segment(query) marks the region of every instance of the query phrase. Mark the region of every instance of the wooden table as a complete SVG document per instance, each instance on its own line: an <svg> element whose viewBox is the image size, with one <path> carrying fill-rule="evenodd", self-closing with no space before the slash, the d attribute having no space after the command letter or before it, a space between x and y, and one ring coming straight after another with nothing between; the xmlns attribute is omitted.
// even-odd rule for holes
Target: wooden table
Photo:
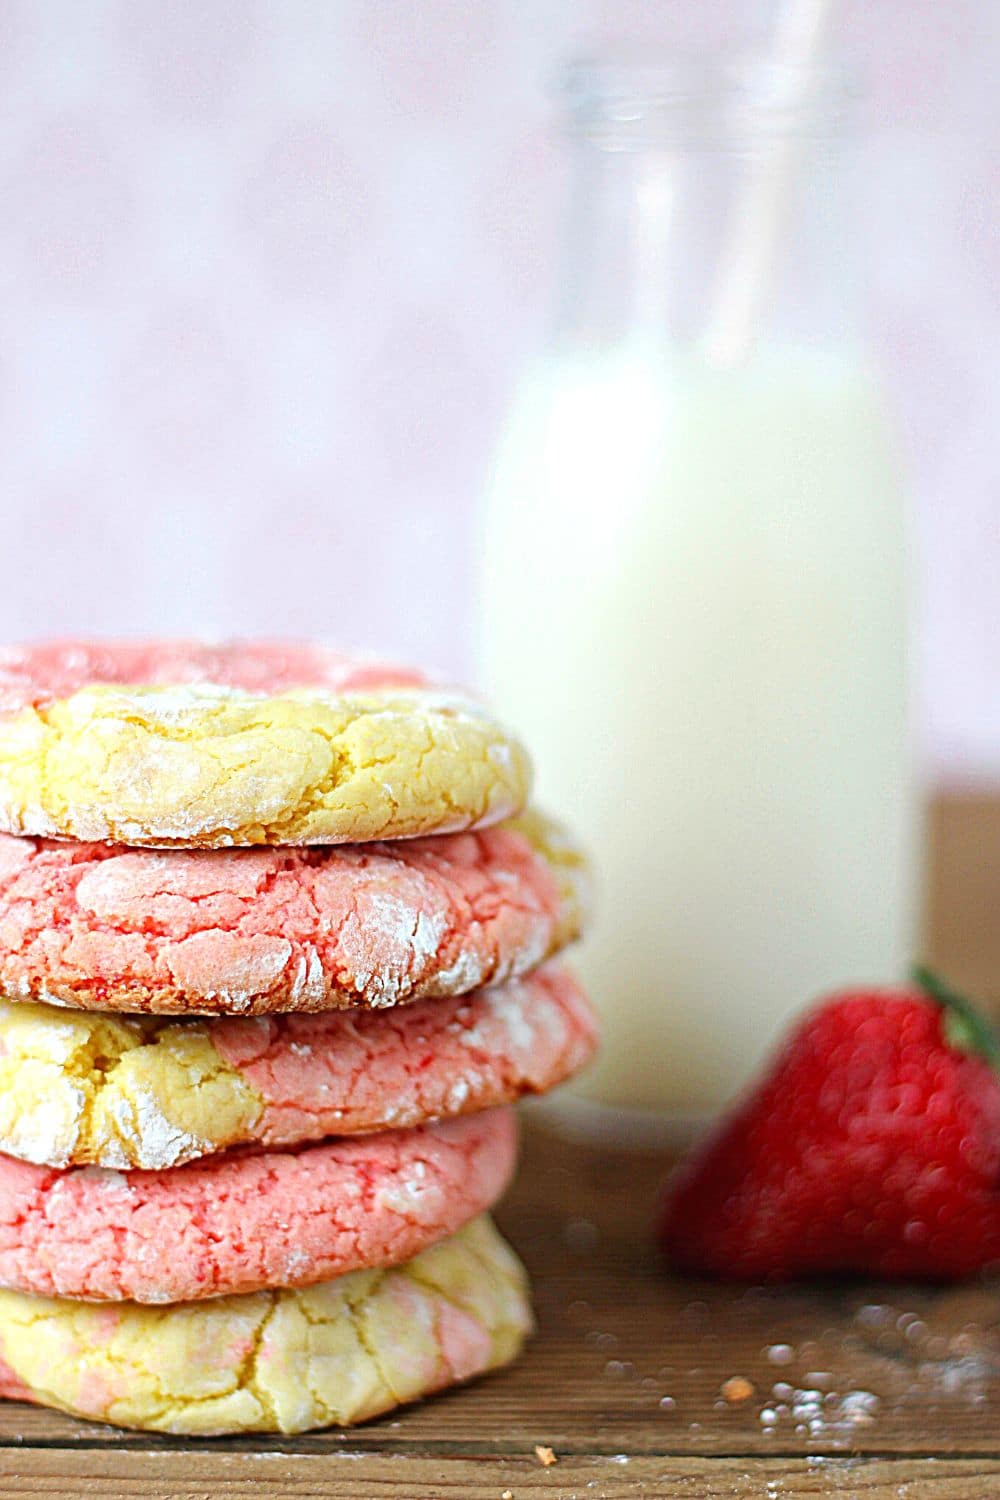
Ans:
<svg viewBox="0 0 1000 1500"><path fill-rule="evenodd" d="M207 1497L349 1497L353 1500L477 1500L623 1497L864 1496L866 1500L983 1500L1000 1492L1000 1290L977 1287L937 1290L883 1284L744 1291L670 1278L657 1261L647 1224L664 1163L651 1154L589 1150L534 1125L527 1134L521 1174L498 1218L533 1274L540 1332L519 1364L508 1371L363 1428L283 1440L173 1440L124 1433L21 1405L0 1406L0 1496L22 1496ZM734 1375L753 1383L754 1395L739 1405L725 1401L720 1388ZM535 1455L535 1446L552 1449L557 1461L546 1468Z"/></svg>
<svg viewBox="0 0 1000 1500"><path fill-rule="evenodd" d="M875 1500L985 1500L1000 1495L1000 1288L976 1286L937 1290L884 1284L746 1291L672 1279L658 1264L648 1226L664 1161L649 1153L585 1149L535 1125L528 1134L519 1179L498 1217L533 1273L540 1332L519 1364L509 1371L361 1429L282 1440L166 1440L73 1421L38 1408L0 1404L0 1497L107 1496L167 1500L305 1500L324 1495L354 1500L528 1500L644 1496L679 1500L851 1496ZM930 953L1000 997L992 898L1000 868L1000 820L965 800L934 815L929 910ZM753 1383L753 1395L741 1403L726 1402L721 1387L734 1375ZM544 1467L535 1448L551 1449L557 1461Z"/></svg>

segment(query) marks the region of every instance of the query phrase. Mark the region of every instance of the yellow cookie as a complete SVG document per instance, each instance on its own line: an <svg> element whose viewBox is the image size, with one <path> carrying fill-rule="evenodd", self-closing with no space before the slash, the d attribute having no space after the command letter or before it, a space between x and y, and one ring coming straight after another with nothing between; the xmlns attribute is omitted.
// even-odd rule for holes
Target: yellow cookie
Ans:
<svg viewBox="0 0 1000 1500"><path fill-rule="evenodd" d="M477 705L434 688L410 671L362 662L314 647L245 643L211 647L182 643L62 643L10 648L0 656L0 830L152 847L311 844L391 839L488 825L522 809L530 786L530 766L523 748Z"/></svg>
<svg viewBox="0 0 1000 1500"><path fill-rule="evenodd" d="M524 1269L485 1215L403 1265L387 1270L353 1272L306 1290L265 1292L155 1308L125 1302L111 1307L0 1290L0 1396L35 1401L81 1416L128 1427L190 1435L259 1432L295 1433L332 1424L354 1424L512 1361L533 1327Z"/></svg>

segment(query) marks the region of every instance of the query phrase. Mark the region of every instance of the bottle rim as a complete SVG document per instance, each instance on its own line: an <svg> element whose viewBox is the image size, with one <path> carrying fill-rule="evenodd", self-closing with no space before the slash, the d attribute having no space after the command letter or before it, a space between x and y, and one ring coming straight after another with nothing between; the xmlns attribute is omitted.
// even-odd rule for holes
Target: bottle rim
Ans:
<svg viewBox="0 0 1000 1500"><path fill-rule="evenodd" d="M688 145L728 150L772 139L837 137L845 131L859 89L846 67L837 61L805 66L763 56L721 56L648 59L616 56L579 58L565 65L557 81L571 136L607 150L631 150L658 145Z"/></svg>

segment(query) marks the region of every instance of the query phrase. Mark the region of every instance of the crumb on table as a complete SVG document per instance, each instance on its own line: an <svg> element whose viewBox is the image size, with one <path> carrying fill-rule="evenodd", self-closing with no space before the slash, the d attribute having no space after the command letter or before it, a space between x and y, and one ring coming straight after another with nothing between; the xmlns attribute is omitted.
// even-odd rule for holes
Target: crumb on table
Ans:
<svg viewBox="0 0 1000 1500"><path fill-rule="evenodd" d="M750 1399L755 1393L755 1385L743 1376L733 1376L726 1380L721 1387L721 1394L725 1401L731 1404L740 1404Z"/></svg>

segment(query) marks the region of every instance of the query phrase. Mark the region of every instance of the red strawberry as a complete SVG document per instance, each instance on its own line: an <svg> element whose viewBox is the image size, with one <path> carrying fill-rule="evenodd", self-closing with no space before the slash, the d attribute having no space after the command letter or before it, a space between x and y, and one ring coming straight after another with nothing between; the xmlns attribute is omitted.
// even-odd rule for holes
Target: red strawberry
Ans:
<svg viewBox="0 0 1000 1500"><path fill-rule="evenodd" d="M777 1280L826 1273L853 1273L941 1280L964 1276L1000 1264L1000 1046L981 1016L925 970L915 972L920 989L847 992L833 996L804 1017L785 1042L762 1081L684 1162L668 1188L660 1229L662 1245L674 1265L689 1272L736 1279Z"/></svg>

